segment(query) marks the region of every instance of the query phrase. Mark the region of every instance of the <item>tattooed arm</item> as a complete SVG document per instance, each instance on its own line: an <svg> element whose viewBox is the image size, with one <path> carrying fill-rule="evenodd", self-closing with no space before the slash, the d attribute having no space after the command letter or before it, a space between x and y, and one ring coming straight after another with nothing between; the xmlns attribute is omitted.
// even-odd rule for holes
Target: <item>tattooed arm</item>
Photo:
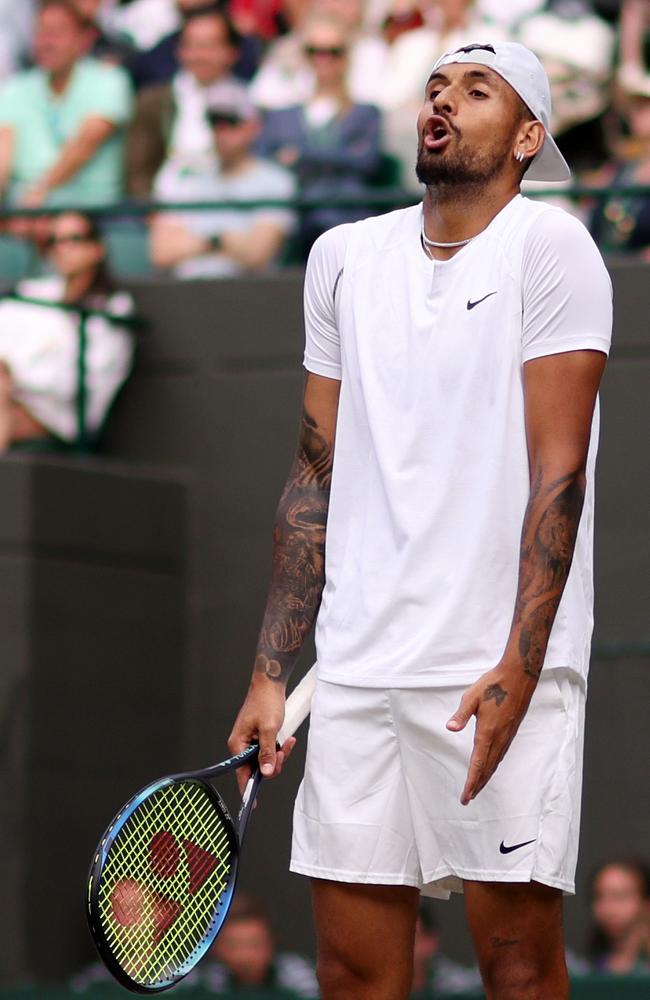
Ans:
<svg viewBox="0 0 650 1000"><path fill-rule="evenodd" d="M254 739L259 739L262 770L265 776L274 776L281 768L284 758L296 741L291 740L276 754L275 739L283 719L286 683L318 612L325 580L325 540L340 382L308 373L305 389L301 427L296 455L278 506L274 525L272 577L258 642L252 677L247 696L235 723L229 742L230 752L237 753ZM246 768L237 771L242 788L248 776Z"/></svg>
<svg viewBox="0 0 650 1000"><path fill-rule="evenodd" d="M517 595L509 637L501 661L466 691L459 709L446 725L454 732L463 729L474 714L477 719L473 752L461 802L467 805L487 783L507 751L526 712L541 672L550 633L570 568L584 499L586 463L594 405L606 358L603 353L585 350L548 356L528 361L524 367L525 412L531 487L522 527Z"/></svg>

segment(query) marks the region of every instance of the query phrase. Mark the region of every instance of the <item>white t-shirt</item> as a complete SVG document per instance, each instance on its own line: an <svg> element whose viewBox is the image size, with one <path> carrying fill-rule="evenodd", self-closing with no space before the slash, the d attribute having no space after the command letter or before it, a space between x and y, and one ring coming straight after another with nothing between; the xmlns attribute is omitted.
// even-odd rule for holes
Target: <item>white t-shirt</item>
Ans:
<svg viewBox="0 0 650 1000"><path fill-rule="evenodd" d="M611 282L599 253L583 225L564 211L516 196L484 231L447 262L431 261L420 244L421 205L330 230L317 241L310 256L305 283L306 367L309 371L342 381L326 544L326 581L316 631L319 676L328 681L350 685L413 687L473 681L502 658L515 606L522 522L529 497L529 473L524 419L523 364L533 358L582 348L609 352L612 316ZM567 666L586 676L593 619L592 553L594 468L599 425L596 409L588 460L586 496L572 565L550 638L545 667Z"/></svg>

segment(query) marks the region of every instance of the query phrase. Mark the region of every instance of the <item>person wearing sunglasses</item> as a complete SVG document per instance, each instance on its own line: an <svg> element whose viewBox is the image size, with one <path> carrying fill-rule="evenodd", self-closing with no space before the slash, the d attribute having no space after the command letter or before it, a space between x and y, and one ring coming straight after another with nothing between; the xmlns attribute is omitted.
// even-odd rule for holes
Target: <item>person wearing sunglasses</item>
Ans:
<svg viewBox="0 0 650 1000"><path fill-rule="evenodd" d="M291 202L295 194L295 184L290 172L281 166L258 156L252 149L260 129L258 112L245 95L236 100L233 95L229 102L208 103L206 122L212 133L215 152L220 166L216 168L207 163L204 169L178 174L174 185L168 192L168 198L178 202L215 202L234 206L196 211L159 213L152 222L150 234L151 259L155 266L182 278L228 277L250 271L262 270L272 265L280 254L287 235L295 228L294 213L290 207L257 205L250 209L236 209L236 203L267 201Z"/></svg>
<svg viewBox="0 0 650 1000"><path fill-rule="evenodd" d="M303 51L313 70L315 84L312 96L302 104L267 113L259 145L260 152L294 170L302 194L311 200L323 199L323 206L307 211L301 221L301 241L305 254L320 234L335 225L368 216L368 207L345 207L326 205L333 195L362 196L379 166L381 158L381 116L377 108L370 104L359 104L352 101L347 88L348 48L344 23L332 16L319 16L308 22L303 32Z"/></svg>
<svg viewBox="0 0 650 1000"><path fill-rule="evenodd" d="M46 250L53 273L45 277L22 281L15 290L0 300L0 451L5 451L12 443L30 440L55 440L71 443L79 439L81 418L84 432L91 436L100 429L115 395L130 371L133 351L129 320L132 313L131 295L115 288L106 268L104 247L94 221L80 214L64 213L52 222ZM85 331L86 400L82 419L79 412L79 379L80 333L82 326Z"/></svg>

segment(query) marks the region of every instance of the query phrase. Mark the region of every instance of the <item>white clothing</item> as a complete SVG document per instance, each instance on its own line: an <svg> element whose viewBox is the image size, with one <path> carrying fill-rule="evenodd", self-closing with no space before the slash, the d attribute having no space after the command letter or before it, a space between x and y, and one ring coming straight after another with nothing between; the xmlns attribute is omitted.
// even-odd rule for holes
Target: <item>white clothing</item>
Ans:
<svg viewBox="0 0 650 1000"><path fill-rule="evenodd" d="M530 492L522 372L524 362L550 354L586 349L609 352L612 316L611 283L597 248L581 223L561 210L517 196L493 219L488 228L447 262L431 261L420 245L421 205L336 228L319 237L311 253L305 282L306 369L342 381L327 531L325 588L315 631L319 678L337 684L402 688L471 683L500 660L509 635L517 588L521 527ZM548 645L544 668L567 666L586 677L593 620L592 552L594 471L599 419L596 409L588 458L586 495L571 568Z"/></svg>
<svg viewBox="0 0 650 1000"><path fill-rule="evenodd" d="M78 388L79 316L74 312L17 300L3 299L0 303L0 358L9 367L14 383L14 398L44 427L63 440L75 440L78 430L76 404ZM115 317L114 321L100 315L91 315L86 324L87 340L86 367L87 404L86 419L88 430L93 431L100 427L114 397L130 371L133 351L132 335L119 320L132 312L132 299L127 293L117 292L107 300L106 311ZM64 291L64 281L57 276L20 282L17 290L20 295L49 302L61 302Z"/></svg>
<svg viewBox="0 0 650 1000"><path fill-rule="evenodd" d="M245 172L232 175L218 172L213 169L191 172L187 170L178 175L169 198L175 201L245 202L258 199L289 200L295 197L296 189L294 177L289 171L270 161L255 158ZM295 224L295 213L289 208L258 207L250 210L224 209L189 212L173 216L192 232L207 237L225 232L245 232L260 222L272 222L288 236ZM174 273L180 278L223 277L241 274L245 268L224 254L213 253L185 260L174 269ZM165 217L172 217L170 212Z"/></svg>
<svg viewBox="0 0 650 1000"><path fill-rule="evenodd" d="M133 0L128 5L115 7L102 13L101 22L110 33L126 35L137 49L146 50L153 48L157 43L180 27L181 19L174 0Z"/></svg>
<svg viewBox="0 0 650 1000"><path fill-rule="evenodd" d="M473 721L460 734L448 731L445 724L458 707L464 686L388 690L350 687L318 681L311 709L305 776L295 804L291 870L308 876L343 882L416 886L427 895L447 899L451 891L462 891L462 880L509 882L537 881L572 894L579 837L584 689L571 671L559 669L543 673L514 741L488 784L467 807L460 804L473 745Z"/></svg>

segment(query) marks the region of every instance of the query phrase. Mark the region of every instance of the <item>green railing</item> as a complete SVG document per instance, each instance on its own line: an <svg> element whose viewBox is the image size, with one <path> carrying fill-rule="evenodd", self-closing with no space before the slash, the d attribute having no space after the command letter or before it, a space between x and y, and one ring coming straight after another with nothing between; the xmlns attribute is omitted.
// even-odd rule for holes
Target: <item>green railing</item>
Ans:
<svg viewBox="0 0 650 1000"><path fill-rule="evenodd" d="M574 979L571 984L570 1000L647 1000L650 995L650 977L636 976L632 977L599 975ZM0 1000L125 1000L129 993L119 987L101 984L93 986L83 992L75 992L70 989L44 986L19 989L0 990ZM241 990L226 994L216 994L202 988L178 986L174 993L178 1000L214 1000L216 995L226 1000L295 1000L295 994L283 991L271 991ZM462 994L453 993L454 1000L480 1000L483 996L482 991ZM417 1000L444 1000L444 994L422 996Z"/></svg>
<svg viewBox="0 0 650 1000"><path fill-rule="evenodd" d="M158 201L151 199L125 200L108 205L84 206L81 211L99 218L142 217L153 213L166 211L251 210L263 207L288 208L301 212L321 208L335 207L358 208L385 208L413 205L421 200L422 194L412 190L399 187L369 187L365 192L353 195L345 194L333 194L315 199L299 196L292 199L270 199L262 197L244 201ZM559 185L538 188L524 189L523 193L526 197L545 199L565 198L575 202L585 200L601 203L613 198L650 198L650 185L624 185L590 186L578 184L570 186ZM80 211L79 206L72 204L53 207L31 208L12 207L0 204L0 218L23 217L39 217Z"/></svg>

